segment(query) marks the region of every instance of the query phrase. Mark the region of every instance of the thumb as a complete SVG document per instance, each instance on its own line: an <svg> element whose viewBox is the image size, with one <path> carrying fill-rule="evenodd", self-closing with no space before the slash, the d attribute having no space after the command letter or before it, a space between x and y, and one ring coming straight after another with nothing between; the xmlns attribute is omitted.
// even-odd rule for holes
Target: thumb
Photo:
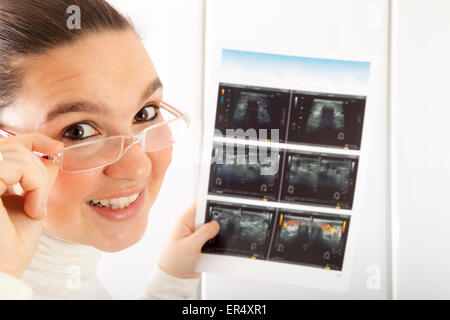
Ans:
<svg viewBox="0 0 450 320"><path fill-rule="evenodd" d="M193 246L195 247L196 251L201 249L205 243L209 240L213 238L219 233L220 229L220 224L216 221L214 220L204 224L199 228L189 237L193 242Z"/></svg>
<svg viewBox="0 0 450 320"><path fill-rule="evenodd" d="M48 184L51 190L51 188L55 182L59 174L59 169L58 165L50 163L50 162L46 160L42 160L44 164L48 171L49 175L49 184Z"/></svg>

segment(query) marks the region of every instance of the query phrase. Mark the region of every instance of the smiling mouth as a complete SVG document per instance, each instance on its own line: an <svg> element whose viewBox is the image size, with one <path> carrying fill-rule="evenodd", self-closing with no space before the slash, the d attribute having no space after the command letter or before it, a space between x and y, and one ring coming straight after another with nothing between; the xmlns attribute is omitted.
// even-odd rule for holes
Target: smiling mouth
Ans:
<svg viewBox="0 0 450 320"><path fill-rule="evenodd" d="M129 206L135 202L139 196L139 192L126 197L115 198L109 199L96 199L88 201L87 203L92 206L99 207L115 209L121 209L125 208Z"/></svg>

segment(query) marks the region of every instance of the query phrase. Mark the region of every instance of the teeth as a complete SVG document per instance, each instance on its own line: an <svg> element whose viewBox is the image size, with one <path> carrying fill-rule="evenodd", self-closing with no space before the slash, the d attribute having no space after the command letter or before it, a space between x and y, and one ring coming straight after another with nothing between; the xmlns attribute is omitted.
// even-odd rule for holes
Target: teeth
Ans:
<svg viewBox="0 0 450 320"><path fill-rule="evenodd" d="M129 197L129 201L132 202L133 202L138 198L139 194L135 194L130 196Z"/></svg>
<svg viewBox="0 0 450 320"><path fill-rule="evenodd" d="M114 209L122 209L129 206L132 203L138 198L139 194L139 192L128 197L110 199L92 200L88 202L92 205L107 207Z"/></svg>

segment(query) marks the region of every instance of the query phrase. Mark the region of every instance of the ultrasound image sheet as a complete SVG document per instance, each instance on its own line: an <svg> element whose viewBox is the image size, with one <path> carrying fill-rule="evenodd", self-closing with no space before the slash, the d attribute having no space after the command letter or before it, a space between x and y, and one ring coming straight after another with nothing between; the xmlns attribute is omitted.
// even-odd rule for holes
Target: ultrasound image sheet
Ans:
<svg viewBox="0 0 450 320"><path fill-rule="evenodd" d="M360 215L357 190L365 179L361 175L361 156L367 148L363 135L367 121L368 63L310 58L278 56L244 52L241 62L239 50L223 57L221 78L213 87L215 92L209 92L205 114L205 126L195 222L196 228L214 219L220 226L219 234L204 244L196 271L232 275L334 291L347 291L349 284L354 244L352 233L358 226L354 216ZM307 70L301 83L294 78L278 80L279 75L292 76L297 62ZM337 78L345 82L333 86Z"/></svg>

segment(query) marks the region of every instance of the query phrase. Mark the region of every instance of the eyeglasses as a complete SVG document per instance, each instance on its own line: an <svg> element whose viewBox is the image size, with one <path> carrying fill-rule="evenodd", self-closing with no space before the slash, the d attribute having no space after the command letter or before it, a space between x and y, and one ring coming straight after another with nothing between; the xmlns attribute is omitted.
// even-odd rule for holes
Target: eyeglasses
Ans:
<svg viewBox="0 0 450 320"><path fill-rule="evenodd" d="M141 124L144 128L141 132L134 136L115 136L95 139L64 148L63 151L55 155L45 155L37 152L33 152L39 156L47 159L54 163L59 165L61 171L75 173L83 172L98 169L112 164L119 160L133 145L140 144L144 152L152 152L167 148L171 146L177 141L184 136L188 129L190 124L190 119L189 115L162 101L159 106L155 120L148 123L147 128L145 122ZM0 128L0 135L5 136L11 136L16 134Z"/></svg>

